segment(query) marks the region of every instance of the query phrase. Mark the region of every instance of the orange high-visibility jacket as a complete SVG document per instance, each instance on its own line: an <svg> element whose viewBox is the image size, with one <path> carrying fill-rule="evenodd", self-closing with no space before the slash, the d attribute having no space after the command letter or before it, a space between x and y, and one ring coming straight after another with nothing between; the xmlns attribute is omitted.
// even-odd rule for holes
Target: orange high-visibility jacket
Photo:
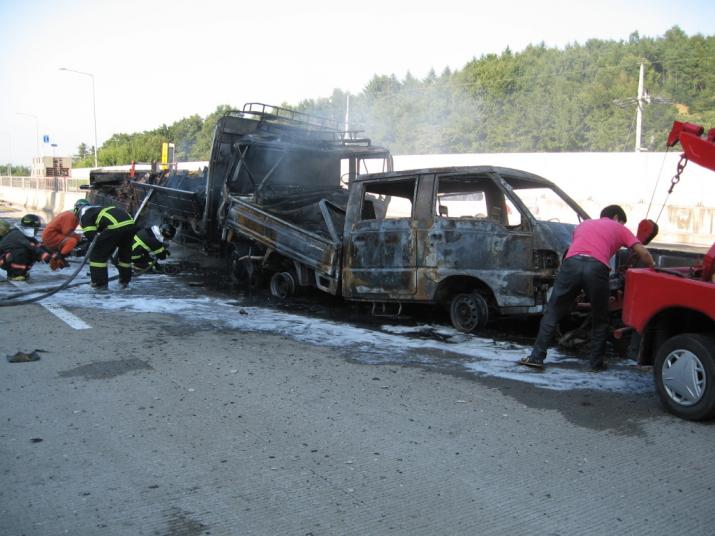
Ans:
<svg viewBox="0 0 715 536"><path fill-rule="evenodd" d="M67 237L80 237L74 232L80 222L73 211L64 211L59 214L49 222L43 231L41 238L43 245L50 248L57 248Z"/></svg>

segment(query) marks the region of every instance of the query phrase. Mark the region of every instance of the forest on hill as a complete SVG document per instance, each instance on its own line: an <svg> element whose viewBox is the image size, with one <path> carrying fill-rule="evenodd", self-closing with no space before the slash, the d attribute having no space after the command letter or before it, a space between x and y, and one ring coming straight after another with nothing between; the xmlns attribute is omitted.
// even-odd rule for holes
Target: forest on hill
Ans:
<svg viewBox="0 0 715 536"><path fill-rule="evenodd" d="M468 62L462 69L429 74L421 81L408 73L402 81L394 75L375 75L356 96L336 88L330 97L279 105L343 122L349 101L350 129L359 129L376 144L386 146L395 154L534 152L634 151L636 104L640 64L644 64L647 98L643 113L642 147L649 151L664 150L667 134L674 119L715 127L715 36L688 35L675 26L659 37L643 37L633 32L626 41L592 39L560 48L546 47L543 43L529 46L522 51L483 55ZM191 116L151 131L113 135L98 150L100 166L160 160L162 142L174 142L178 161L208 160L214 127L218 119L234 106L220 105L209 117ZM92 166L93 159L91 146L80 145L74 167Z"/></svg>

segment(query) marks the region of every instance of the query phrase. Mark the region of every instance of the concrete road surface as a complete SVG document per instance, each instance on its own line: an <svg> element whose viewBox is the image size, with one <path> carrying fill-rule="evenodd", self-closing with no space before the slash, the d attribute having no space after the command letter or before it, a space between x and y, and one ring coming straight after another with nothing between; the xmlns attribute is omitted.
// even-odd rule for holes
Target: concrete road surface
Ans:
<svg viewBox="0 0 715 536"><path fill-rule="evenodd" d="M0 535L182 535L457 535L712 534L715 523L715 427L679 420L664 413L655 401L649 373L617 362L605 376L589 374L569 356L556 356L546 376L517 369L512 362L526 350L521 345L450 333L448 328L422 327L417 337L403 334L399 324L373 329L245 304L241 298L213 295L179 280L158 276L135 281L129 291L95 295L85 285L64 291L39 303L0 308ZM35 285L55 284L58 276L39 266L34 272ZM39 361L10 364L5 356L36 351ZM6 297L27 288L0 281L0 295Z"/></svg>

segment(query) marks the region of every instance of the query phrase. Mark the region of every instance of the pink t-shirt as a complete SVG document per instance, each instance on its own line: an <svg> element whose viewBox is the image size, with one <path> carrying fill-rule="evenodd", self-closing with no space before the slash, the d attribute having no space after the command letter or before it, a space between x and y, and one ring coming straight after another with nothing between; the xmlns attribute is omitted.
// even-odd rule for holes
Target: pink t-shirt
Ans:
<svg viewBox="0 0 715 536"><path fill-rule="evenodd" d="M598 219L586 220L577 226L574 231L572 244L569 248L566 258L578 255L588 255L608 266L610 258L622 247L630 247L640 242L624 225L610 218L605 217Z"/></svg>

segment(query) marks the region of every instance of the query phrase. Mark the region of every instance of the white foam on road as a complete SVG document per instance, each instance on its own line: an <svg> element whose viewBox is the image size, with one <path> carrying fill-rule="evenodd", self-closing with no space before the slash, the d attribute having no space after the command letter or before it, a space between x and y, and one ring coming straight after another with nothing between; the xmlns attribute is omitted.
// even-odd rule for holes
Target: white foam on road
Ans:
<svg viewBox="0 0 715 536"><path fill-rule="evenodd" d="M597 374L586 372L583 367L587 361L566 356L554 350L550 351L547 371L541 374L517 365L516 361L528 353L530 347L512 343L463 334L447 326L439 325L398 326L388 325L373 329L259 307L242 306L240 298L230 299L207 297L204 292L183 284L180 280L159 276L145 276L133 281L129 291L112 290L107 294L95 294L87 285L67 290L52 296L53 303L67 307L119 310L131 312L173 314L190 324L242 331L278 333L302 342L348 350L357 359L367 363L405 363L438 366L447 364L460 367L478 376L501 378L523 382L553 390L591 389L618 392L638 392L653 391L652 376L635 367L633 362L620 362L607 371ZM430 338L430 332L439 336Z"/></svg>

